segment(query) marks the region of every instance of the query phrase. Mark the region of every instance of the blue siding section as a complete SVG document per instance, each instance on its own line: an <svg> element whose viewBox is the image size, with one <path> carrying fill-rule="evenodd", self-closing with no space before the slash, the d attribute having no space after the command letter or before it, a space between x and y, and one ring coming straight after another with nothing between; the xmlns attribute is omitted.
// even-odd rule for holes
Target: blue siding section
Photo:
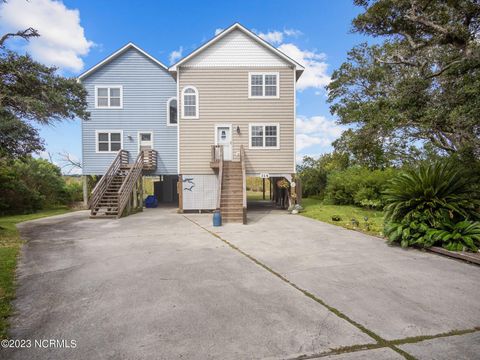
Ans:
<svg viewBox="0 0 480 360"><path fill-rule="evenodd" d="M104 173L114 159L115 154L96 153L96 130L123 130L123 148L129 152L131 162L138 156L138 132L153 132L153 145L158 154L157 170L152 174L159 175L177 175L177 126L166 126L167 102L169 98L176 96L176 82L168 72L157 64L133 48L129 49L93 73L82 81L88 92L88 104L92 119L82 122L82 143L83 175L100 175ZM123 109L95 109L95 85L123 85Z"/></svg>

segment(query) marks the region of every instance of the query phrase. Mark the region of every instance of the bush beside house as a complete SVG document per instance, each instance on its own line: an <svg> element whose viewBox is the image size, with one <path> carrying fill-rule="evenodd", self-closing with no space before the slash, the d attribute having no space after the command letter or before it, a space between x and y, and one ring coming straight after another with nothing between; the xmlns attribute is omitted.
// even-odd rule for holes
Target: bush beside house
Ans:
<svg viewBox="0 0 480 360"><path fill-rule="evenodd" d="M0 182L2 185L0 189L0 215L13 214L23 214L35 212L39 210L46 209L63 205L68 205L74 202L82 200L82 185L77 181L69 180L66 182L62 176L60 168L46 160L28 157L21 160L2 160L0 163Z"/></svg>

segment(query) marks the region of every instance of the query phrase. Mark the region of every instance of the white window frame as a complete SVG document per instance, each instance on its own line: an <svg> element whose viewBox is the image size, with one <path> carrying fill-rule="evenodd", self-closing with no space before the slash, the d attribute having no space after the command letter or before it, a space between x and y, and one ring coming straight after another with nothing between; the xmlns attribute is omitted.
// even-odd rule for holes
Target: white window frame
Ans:
<svg viewBox="0 0 480 360"><path fill-rule="evenodd" d="M181 111L182 115L182 119L199 119L199 96L197 88L189 85L190 86L185 86L182 90L182 94L181 101L182 107ZM196 111L196 115L194 116L185 116L185 108L184 101L185 91L189 89L193 89L195 92ZM177 108L178 106L178 101L177 103Z"/></svg>
<svg viewBox="0 0 480 360"><path fill-rule="evenodd" d="M120 133L120 149L123 149L123 143L124 145L123 138L123 130L96 130L95 133L96 153L103 154L107 154L118 153L118 151L100 151L99 148L99 133L108 133L109 135L109 150L111 147L110 133Z"/></svg>
<svg viewBox="0 0 480 360"><path fill-rule="evenodd" d="M179 117L178 100L176 96L172 97L170 97L167 101L167 115L166 117L167 121L166 125L169 126L176 126L178 125ZM170 103L172 100L176 100L177 102L177 123L171 123L170 120Z"/></svg>
<svg viewBox="0 0 480 360"><path fill-rule="evenodd" d="M280 149L280 124L278 123L249 123L249 139L248 137L249 145L249 149L254 150L265 150ZM271 146L266 146L266 134L265 127L268 126L276 126L277 128L277 143L275 147ZM262 126L263 128L263 146L252 146L252 127L254 126Z"/></svg>
<svg viewBox="0 0 480 360"><path fill-rule="evenodd" d="M140 151L141 141L141 134L150 134L151 138L151 145L153 150L154 148L154 140L153 131L138 131L137 134L137 138L138 144L137 148L139 152Z"/></svg>
<svg viewBox="0 0 480 360"><path fill-rule="evenodd" d="M280 77L279 72L249 72L248 75L248 98L251 99L278 99L280 96ZM265 76L268 75L275 75L277 80L276 85L276 95L274 96L266 96L265 93ZM252 91L251 93L252 87L251 80L253 75L262 75L262 96L256 96L252 95Z"/></svg>
<svg viewBox="0 0 480 360"><path fill-rule="evenodd" d="M123 86L121 85L95 85L95 108L98 109L123 109ZM98 106L98 89L101 88L108 88L108 106ZM110 106L110 89L112 88L116 88L120 89L120 106Z"/></svg>

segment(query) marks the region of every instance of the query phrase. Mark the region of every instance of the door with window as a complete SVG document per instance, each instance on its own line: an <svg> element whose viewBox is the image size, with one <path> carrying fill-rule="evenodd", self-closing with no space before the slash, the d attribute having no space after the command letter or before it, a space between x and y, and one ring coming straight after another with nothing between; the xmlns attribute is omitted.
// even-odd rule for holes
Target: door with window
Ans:
<svg viewBox="0 0 480 360"><path fill-rule="evenodd" d="M146 150L153 149L153 134L150 132L141 132L143 133L139 133L139 150L141 151Z"/></svg>
<svg viewBox="0 0 480 360"><path fill-rule="evenodd" d="M229 126L218 126L216 129L216 144L219 145L223 145L224 159L224 160L228 161L232 160L232 146L231 131L231 127Z"/></svg>

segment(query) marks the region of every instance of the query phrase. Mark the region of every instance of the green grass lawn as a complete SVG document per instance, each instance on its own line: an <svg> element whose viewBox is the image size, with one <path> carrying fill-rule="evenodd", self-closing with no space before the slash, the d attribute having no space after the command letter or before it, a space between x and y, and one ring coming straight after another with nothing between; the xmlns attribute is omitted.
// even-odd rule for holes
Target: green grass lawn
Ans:
<svg viewBox="0 0 480 360"><path fill-rule="evenodd" d="M40 211L33 214L24 215L6 216L0 217L0 339L6 338L7 332L7 317L12 313L11 301L14 297L15 293L15 282L14 280L17 258L22 242L19 236L19 232L16 228L16 224L26 221L65 213L71 211L65 207L52 209Z"/></svg>
<svg viewBox="0 0 480 360"><path fill-rule="evenodd" d="M260 191L255 191L247 190L247 200L263 200L263 193ZM267 190L265 194L265 199L268 200L269 200L269 191Z"/></svg>
<svg viewBox="0 0 480 360"><path fill-rule="evenodd" d="M325 222L335 225L341 226L350 229L358 230L372 235L383 236L383 215L382 211L371 210L349 205L324 205L321 200L310 198L304 198L302 201L302 205L305 210L301 215ZM333 221L331 216L338 216L342 219L339 221ZM351 223L353 218L359 222L358 226L355 226ZM363 220L368 216L368 221Z"/></svg>

